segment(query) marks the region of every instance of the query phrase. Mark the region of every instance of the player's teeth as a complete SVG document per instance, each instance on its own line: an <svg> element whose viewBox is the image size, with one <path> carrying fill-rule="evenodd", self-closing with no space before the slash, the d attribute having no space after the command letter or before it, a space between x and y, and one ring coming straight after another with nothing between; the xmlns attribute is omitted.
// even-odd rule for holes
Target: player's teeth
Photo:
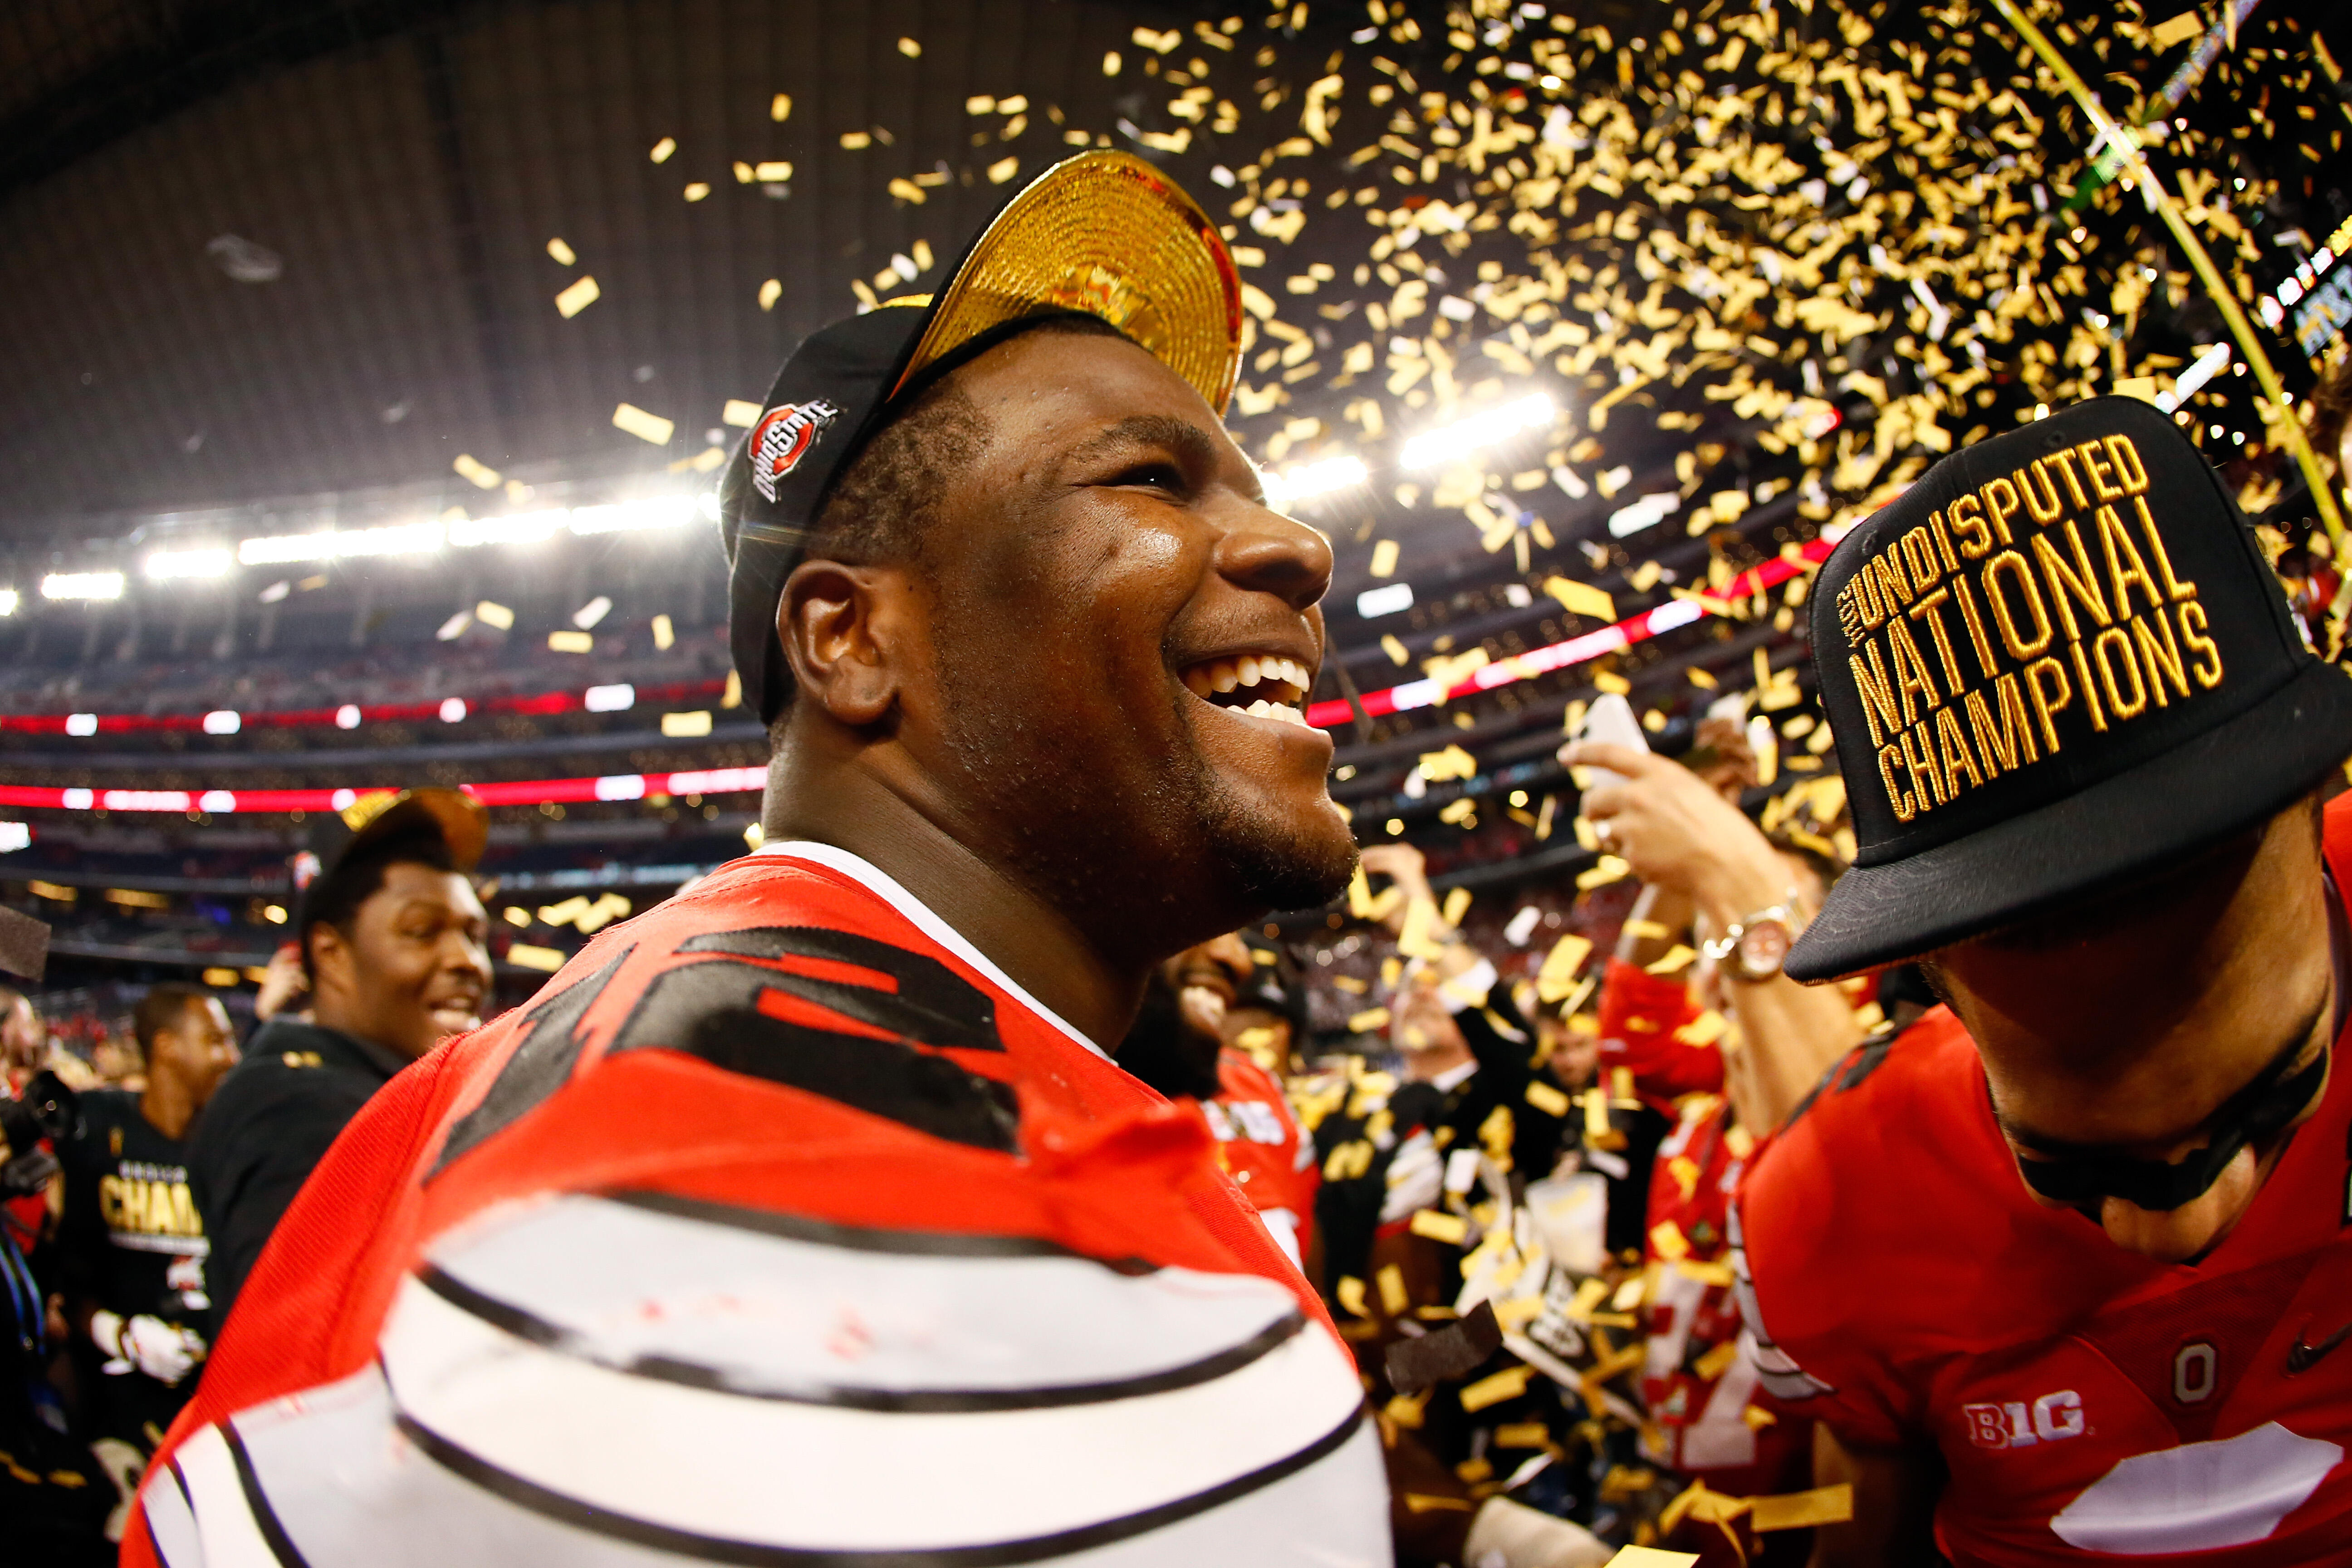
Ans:
<svg viewBox="0 0 2352 1568"><path fill-rule="evenodd" d="M1205 700L1212 694L1213 689L1207 671L1196 666L1184 673L1183 679L1189 689L1196 696Z"/></svg>
<svg viewBox="0 0 2352 1568"><path fill-rule="evenodd" d="M1258 682L1261 673L1261 664L1259 659L1254 656L1244 655L1236 661L1236 671L1238 683L1243 686L1253 686Z"/></svg>
<svg viewBox="0 0 2352 1568"><path fill-rule="evenodd" d="M1235 669L1230 661L1219 660L1209 668L1209 679L1213 690L1219 694L1229 693L1235 689L1238 683Z"/></svg>

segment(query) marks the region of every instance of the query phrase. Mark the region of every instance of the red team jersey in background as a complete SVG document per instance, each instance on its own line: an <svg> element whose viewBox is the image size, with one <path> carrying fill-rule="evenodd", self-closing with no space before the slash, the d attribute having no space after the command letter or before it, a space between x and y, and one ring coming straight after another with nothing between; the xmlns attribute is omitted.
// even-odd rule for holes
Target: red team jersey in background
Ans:
<svg viewBox="0 0 2352 1568"><path fill-rule="evenodd" d="M124 1557L132 1565L505 1563L922 1560L1135 1563L1389 1562L1382 1465L1352 1367L1317 1299L1222 1172L1200 1112L1165 1102L1041 1006L911 896L854 855L787 844L722 868L688 891L596 938L528 1005L435 1051L384 1088L337 1142L268 1243L190 1405L150 1470Z"/></svg>
<svg viewBox="0 0 2352 1568"><path fill-rule="evenodd" d="M1600 1072L1602 1083L1610 1083L1613 1070L1622 1067L1633 1072L1637 1096L1669 1116L1678 1116L1677 1101L1690 1093L1719 1093L1725 1085L1722 1052L1714 1045L1696 1046L1676 1037L1676 1032L1701 1016L1685 979L1657 977L1613 954L1607 962L1597 1009Z"/></svg>
<svg viewBox="0 0 2352 1568"><path fill-rule="evenodd" d="M1867 1043L1841 1065L1758 1162L1738 1203L1749 1307L1767 1389L1854 1444L1885 1447L1933 1444L1950 1470L1936 1521L1942 1551L1956 1563L2017 1567L2124 1559L2149 1564L2307 1564L2352 1563L2352 1242L2351 1073L2335 1062L2320 1108L2296 1132L2245 1215L2220 1246L2195 1265L2168 1266L2117 1249L2087 1217L2034 1203L1994 1121L1979 1057L1957 1019L1939 1007L1901 1036ZM2352 799L2340 798L2326 812L2326 849L2336 889L2352 885Z"/></svg>
<svg viewBox="0 0 2352 1568"><path fill-rule="evenodd" d="M1290 1260L1298 1265L1309 1247L1315 1200L1321 1180L1312 1141L1303 1132L1281 1084L1244 1051L1225 1047L1218 1058L1220 1094L1202 1105L1204 1117L1218 1144L1220 1163L1234 1179Z"/></svg>

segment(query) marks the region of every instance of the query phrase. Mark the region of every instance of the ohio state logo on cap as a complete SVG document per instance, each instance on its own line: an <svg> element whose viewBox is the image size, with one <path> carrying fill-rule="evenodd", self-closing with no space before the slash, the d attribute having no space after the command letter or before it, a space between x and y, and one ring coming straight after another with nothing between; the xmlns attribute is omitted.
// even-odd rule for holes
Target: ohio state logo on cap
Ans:
<svg viewBox="0 0 2352 1568"><path fill-rule="evenodd" d="M783 404L763 414L753 429L750 441L751 480L760 496L772 504L776 501L778 483L795 468L841 411L832 403L819 399L801 404Z"/></svg>

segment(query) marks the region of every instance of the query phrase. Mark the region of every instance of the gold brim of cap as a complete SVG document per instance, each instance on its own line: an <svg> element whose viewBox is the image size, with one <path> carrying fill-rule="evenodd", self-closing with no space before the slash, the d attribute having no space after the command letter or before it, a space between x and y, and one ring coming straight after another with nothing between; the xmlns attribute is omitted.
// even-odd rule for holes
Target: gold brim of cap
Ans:
<svg viewBox="0 0 2352 1568"><path fill-rule="evenodd" d="M1042 310L1067 310L1098 316L1181 376L1222 417L1238 377L1243 319L1240 281L1230 253L1213 221L1183 191L1139 158L1120 152L1091 151L1051 167L1012 200L974 243L954 277L939 295L932 319L898 385L983 331Z"/></svg>
<svg viewBox="0 0 2352 1568"><path fill-rule="evenodd" d="M475 798L458 790L430 786L395 791L374 792L361 797L339 815L356 836L353 849L357 843L394 830L399 822L421 814L436 825L457 869L470 872L478 863L487 847L488 811Z"/></svg>

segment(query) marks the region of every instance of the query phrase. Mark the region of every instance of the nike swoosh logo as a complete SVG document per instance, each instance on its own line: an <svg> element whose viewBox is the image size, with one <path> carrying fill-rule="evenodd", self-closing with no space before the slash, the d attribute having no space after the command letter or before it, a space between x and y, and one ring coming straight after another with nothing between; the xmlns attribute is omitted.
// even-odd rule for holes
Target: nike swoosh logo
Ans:
<svg viewBox="0 0 2352 1568"><path fill-rule="evenodd" d="M2317 1344L2305 1343L2300 1334L2288 1351L2286 1370L2289 1376L2305 1373L2336 1349L2352 1333L2352 1323L2347 1323Z"/></svg>

